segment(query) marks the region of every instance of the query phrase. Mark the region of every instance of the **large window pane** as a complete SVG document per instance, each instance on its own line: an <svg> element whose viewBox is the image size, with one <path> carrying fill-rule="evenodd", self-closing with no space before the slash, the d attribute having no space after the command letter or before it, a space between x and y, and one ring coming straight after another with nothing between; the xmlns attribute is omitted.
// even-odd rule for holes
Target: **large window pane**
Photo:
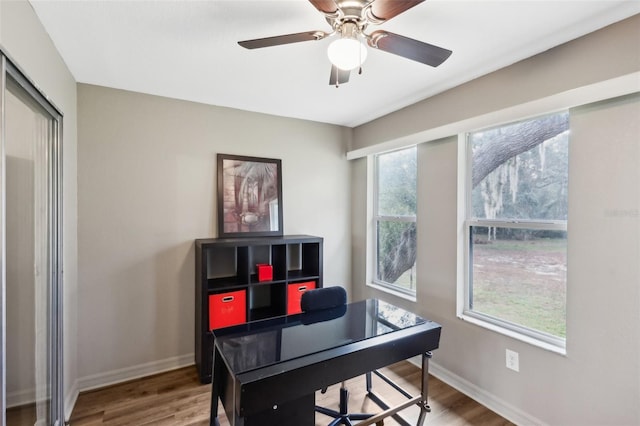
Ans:
<svg viewBox="0 0 640 426"><path fill-rule="evenodd" d="M417 150L415 146L406 149L375 155L374 217L374 228L373 243L375 258L373 281L377 284L407 293L411 295L415 294L416 273L415 269L416 253L416 191L417 173L416 160Z"/></svg>
<svg viewBox="0 0 640 426"><path fill-rule="evenodd" d="M377 214L380 216L415 216L416 212L416 147L406 149L383 154L377 156L378 185L377 190Z"/></svg>
<svg viewBox="0 0 640 426"><path fill-rule="evenodd" d="M377 232L378 238L377 249L377 280L398 286L410 290L415 290L416 233L415 222L379 221Z"/></svg>
<svg viewBox="0 0 640 426"><path fill-rule="evenodd" d="M467 225L470 238L467 249L469 271L465 304L465 313L497 326L562 347L566 336L566 274L569 113L563 112L468 134L468 148L471 152L469 164L471 177L468 189Z"/></svg>
<svg viewBox="0 0 640 426"><path fill-rule="evenodd" d="M568 158L568 113L563 113L470 134L470 140L473 156L473 189L472 194L473 218L512 220L567 220ZM510 157L507 156L522 150L524 151Z"/></svg>
<svg viewBox="0 0 640 426"><path fill-rule="evenodd" d="M566 254L567 240L565 231L542 231L527 229L497 228L496 239L488 243L487 238L489 231L487 227L472 227L473 248L472 261L473 290L471 296L471 304L473 311L560 337L566 337Z"/></svg>

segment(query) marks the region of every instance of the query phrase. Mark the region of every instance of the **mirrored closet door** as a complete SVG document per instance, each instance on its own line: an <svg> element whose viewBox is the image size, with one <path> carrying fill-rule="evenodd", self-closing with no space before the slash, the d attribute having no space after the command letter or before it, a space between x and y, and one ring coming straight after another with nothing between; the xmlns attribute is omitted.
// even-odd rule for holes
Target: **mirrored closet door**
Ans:
<svg viewBox="0 0 640 426"><path fill-rule="evenodd" d="M60 194L59 149L60 114L52 106L6 58L2 56L2 91L0 96L2 108L1 133L1 217L2 313L3 350L2 355L2 385L3 425L63 425L62 393L61 320L62 311L61 296Z"/></svg>

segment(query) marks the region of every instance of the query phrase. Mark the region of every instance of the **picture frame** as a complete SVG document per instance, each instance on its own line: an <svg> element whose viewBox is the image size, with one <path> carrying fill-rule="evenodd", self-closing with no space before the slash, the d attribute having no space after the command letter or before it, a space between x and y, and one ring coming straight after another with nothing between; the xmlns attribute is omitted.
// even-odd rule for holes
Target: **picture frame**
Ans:
<svg viewBox="0 0 640 426"><path fill-rule="evenodd" d="M239 237L283 236L282 191L282 181L281 160L275 159L225 154L217 154L217 192L218 238Z"/></svg>

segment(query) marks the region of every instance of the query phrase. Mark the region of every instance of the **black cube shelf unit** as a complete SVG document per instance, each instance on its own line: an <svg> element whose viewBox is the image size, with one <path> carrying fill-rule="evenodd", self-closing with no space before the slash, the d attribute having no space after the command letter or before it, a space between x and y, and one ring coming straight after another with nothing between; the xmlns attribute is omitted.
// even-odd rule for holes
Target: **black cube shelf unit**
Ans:
<svg viewBox="0 0 640 426"><path fill-rule="evenodd" d="M211 329L231 325L295 313L299 306L299 293L305 289L322 287L323 259L323 238L305 235L291 235L278 237L230 238L195 239L196 250L195 299L195 358L200 381L204 383L211 383L212 355L212 336ZM272 280L258 281L257 264L269 264L272 268Z"/></svg>

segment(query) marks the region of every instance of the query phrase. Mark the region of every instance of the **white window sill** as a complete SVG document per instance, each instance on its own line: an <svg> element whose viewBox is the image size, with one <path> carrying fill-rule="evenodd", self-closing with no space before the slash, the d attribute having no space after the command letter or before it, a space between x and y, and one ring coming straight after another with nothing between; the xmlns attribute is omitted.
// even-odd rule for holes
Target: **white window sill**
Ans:
<svg viewBox="0 0 640 426"><path fill-rule="evenodd" d="M367 286L403 299L413 302L417 302L417 299L415 293L413 295L397 290L396 290L389 286L382 285L372 282L368 282Z"/></svg>
<svg viewBox="0 0 640 426"><path fill-rule="evenodd" d="M462 320L495 332L540 348L561 355L566 356L566 346L559 346L518 332L501 326L470 315L462 314L457 317Z"/></svg>

